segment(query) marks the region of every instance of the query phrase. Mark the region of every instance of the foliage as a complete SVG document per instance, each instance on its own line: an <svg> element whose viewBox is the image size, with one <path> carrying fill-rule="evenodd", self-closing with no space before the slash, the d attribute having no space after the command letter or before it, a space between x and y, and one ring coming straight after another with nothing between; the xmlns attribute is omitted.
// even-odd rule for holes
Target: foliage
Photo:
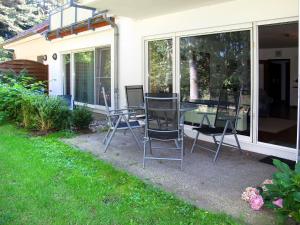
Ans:
<svg viewBox="0 0 300 225"><path fill-rule="evenodd" d="M65 129L69 127L70 112L67 106L61 99L40 94L28 94L23 96L22 112L23 114L23 123L24 127L29 128L35 129L41 131L46 132L50 130L54 130Z"/></svg>
<svg viewBox="0 0 300 225"><path fill-rule="evenodd" d="M56 8L59 4L66 0L0 0L0 43L18 34L18 33L28 29L46 19L48 14L52 9ZM0 47L0 62L7 61L13 59L13 52L4 49Z"/></svg>
<svg viewBox="0 0 300 225"><path fill-rule="evenodd" d="M51 130L64 129L69 127L70 111L64 102L60 99L54 97L50 97L44 94L44 82L37 82L27 74L25 72L19 75L10 72L0 75L0 112L4 112L10 120L14 121L26 128L46 132Z"/></svg>
<svg viewBox="0 0 300 225"><path fill-rule="evenodd" d="M93 120L92 114L90 110L85 106L81 107L77 107L73 110L72 115L72 121L71 119L72 126L79 130L86 129L88 129L89 125Z"/></svg>
<svg viewBox="0 0 300 225"><path fill-rule="evenodd" d="M90 154L80 151L63 143L56 137L28 137L27 133L10 125L0 126L0 174L0 224L133 224L190 224L213 225L236 225L240 223L235 220L221 213L212 213L198 208L180 200L173 195L146 183L135 177L115 168L111 165L100 160Z"/></svg>
<svg viewBox="0 0 300 225"><path fill-rule="evenodd" d="M19 74L17 74L13 71L0 72L0 82L3 83L7 84L11 86L17 83L24 87L24 88L29 89L33 91L41 92L41 93L45 92L46 86L46 82L44 81L38 81L25 70L21 70Z"/></svg>
<svg viewBox="0 0 300 225"><path fill-rule="evenodd" d="M150 74L149 80L152 93L163 92L168 92L166 93L172 92L172 73L173 75L172 66L172 50L173 48L171 39L167 40L158 40L149 42L149 76Z"/></svg>
<svg viewBox="0 0 300 225"><path fill-rule="evenodd" d="M273 184L266 184L266 190L262 194L266 202L266 206L270 208L275 209L278 214L282 220L286 220L289 216L299 223L300 223L300 163L296 164L295 171L291 170L288 165L278 160L274 160L273 162L276 167L278 171L273 175ZM274 204L274 201L276 201L281 198L283 201L282 207L279 207Z"/></svg>

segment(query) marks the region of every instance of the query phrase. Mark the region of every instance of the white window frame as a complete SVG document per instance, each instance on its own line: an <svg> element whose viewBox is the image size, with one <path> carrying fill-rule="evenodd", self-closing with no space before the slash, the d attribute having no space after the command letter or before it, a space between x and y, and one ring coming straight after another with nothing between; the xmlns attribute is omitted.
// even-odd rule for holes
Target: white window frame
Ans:
<svg viewBox="0 0 300 225"><path fill-rule="evenodd" d="M144 54L143 52L144 58L144 64L143 62L144 68L144 86L145 92L148 92L149 90L149 79L150 77L148 69L149 69L149 62L148 58L149 42L159 40L172 40L172 88L174 93L177 89L177 85L176 82L177 78L176 67L176 42L175 33L172 34L160 35L153 37L148 37L143 39L144 47Z"/></svg>
<svg viewBox="0 0 300 225"><path fill-rule="evenodd" d="M105 44L105 45L90 47L86 48L76 49L68 51L64 51L60 52L61 66L61 70L63 74L62 82L62 93L64 94L63 92L65 88L63 88L64 85L65 87L65 78L63 60L63 55L68 54L70 54L70 59L71 63L70 74L71 83L70 85L72 97L74 100L75 94L75 67L74 54L77 53L89 51L93 51L94 55L94 101L96 101L96 81L95 83L96 78L95 74L96 70L96 49L107 49L109 48L111 52L111 105L110 109L113 109L114 105L115 98L114 97L115 93L114 92L114 86L113 65L113 50L111 45L109 44ZM93 104L90 104L74 101L75 105L77 105L81 106L85 105L93 110L101 112L106 110L105 106Z"/></svg>
<svg viewBox="0 0 300 225"><path fill-rule="evenodd" d="M250 30L250 46L251 50L250 53L251 67L250 71L251 81L251 96L250 119L251 120L250 127L250 136L239 135L239 140L245 142L249 143L253 143L253 105L254 96L253 87L253 83L254 75L253 68L254 64L253 57L253 23L244 23L242 24L237 24L233 25L216 27L199 29L198 30L178 32L168 34L158 35L143 37L144 49L143 55L144 57L144 84L146 92L148 91L149 80L148 65L148 42L150 41L172 39L173 41L173 88L174 92L180 93L180 81L181 77L180 70L180 38L184 37L193 36L198 36L205 35L222 33L239 31L243 31ZM234 138L226 137L227 141L234 143Z"/></svg>
<svg viewBox="0 0 300 225"><path fill-rule="evenodd" d="M254 71L255 75L254 84L255 89L254 91L255 95L254 108L255 112L254 113L256 119L253 120L254 128L253 135L254 133L254 138L253 143L257 144L259 147L266 148L271 148L275 150L285 151L289 153L297 151L297 146L294 148L267 143L258 141L258 131L259 109L259 34L258 30L259 26L285 23L294 22L298 22L299 18L297 17L290 17L288 18L284 18L267 20L261 21L253 22L253 31L254 29L253 37L254 45L253 49L254 53L254 63L255 67ZM297 126L297 141L296 146L299 141L299 129ZM298 118L299 118L299 109L300 106L298 104ZM299 123L299 119L297 120L297 125ZM299 96L300 96L298 93L298 101L299 101ZM298 92L299 93L300 88L298 88Z"/></svg>
<svg viewBox="0 0 300 225"><path fill-rule="evenodd" d="M148 48L147 41L173 38L176 47L174 55L175 57L175 75L176 80L174 84L176 92L180 93L180 45L179 38L186 36L193 36L211 34L237 31L250 30L251 54L250 58L251 62L251 110L250 137L241 135L239 135L239 139L242 145L247 149L251 148L255 152L270 154L276 152L284 157L288 156L290 158L290 156L297 152L297 148L292 148L266 143L258 142L258 124L259 94L258 96L259 88L259 69L258 26L263 25L299 21L299 17L289 17L285 18L258 21L254 21L247 23L235 24L224 26L211 27L187 31L180 31L169 34L159 35L155 35L143 37L142 44L143 42L143 68L144 74L143 78L145 87L148 88L148 76L147 72L148 68ZM297 134L297 146L300 147L300 125L298 125ZM298 119L297 123L299 124L300 112L300 106L298 103ZM228 138L228 141L234 143L233 138ZM300 87L298 90L298 99L300 96ZM210 141L211 140L203 138L203 140ZM299 75L300 73L300 62L299 64ZM300 86L300 76L298 80ZM300 35L299 37L299 44L300 42ZM300 102L299 98L297 102ZM255 148L253 149L254 145L255 143ZM300 12L300 5L299 10Z"/></svg>

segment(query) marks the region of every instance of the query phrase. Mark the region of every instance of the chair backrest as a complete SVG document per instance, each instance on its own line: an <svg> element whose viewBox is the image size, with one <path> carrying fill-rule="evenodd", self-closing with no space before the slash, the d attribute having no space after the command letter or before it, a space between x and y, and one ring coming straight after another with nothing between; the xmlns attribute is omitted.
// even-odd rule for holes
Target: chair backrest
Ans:
<svg viewBox="0 0 300 225"><path fill-rule="evenodd" d="M153 135L155 132L155 137L159 139L168 139L169 135L167 134L173 134L172 137L174 137L174 132L177 137L179 137L180 118L179 107L179 99L177 94L167 93L156 93L158 94L150 93L145 93L145 97L146 129L146 135L151 137L150 133Z"/></svg>
<svg viewBox="0 0 300 225"><path fill-rule="evenodd" d="M139 108L144 107L144 98L143 85L134 85L130 86L125 86L126 94L127 103L127 107L132 108Z"/></svg>
<svg viewBox="0 0 300 225"><path fill-rule="evenodd" d="M63 100L70 109L73 109L74 107L74 103L72 97L72 95L59 95L56 97L58 97Z"/></svg>
<svg viewBox="0 0 300 225"><path fill-rule="evenodd" d="M242 90L230 90L223 88L220 90L215 121L214 127L220 127L224 128L227 120L231 120L234 127L235 129L236 125L239 111L241 94Z"/></svg>

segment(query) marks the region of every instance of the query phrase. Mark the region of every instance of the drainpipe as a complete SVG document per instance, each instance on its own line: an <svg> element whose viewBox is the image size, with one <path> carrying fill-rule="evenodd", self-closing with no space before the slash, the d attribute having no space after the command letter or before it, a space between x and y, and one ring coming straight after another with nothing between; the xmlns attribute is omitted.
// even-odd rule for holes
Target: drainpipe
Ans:
<svg viewBox="0 0 300 225"><path fill-rule="evenodd" d="M119 106L119 86L118 88L119 82L119 28L117 24L113 21L111 19L107 18L106 13L103 17L104 21L105 21L112 26L111 27L114 29L114 106L116 110Z"/></svg>

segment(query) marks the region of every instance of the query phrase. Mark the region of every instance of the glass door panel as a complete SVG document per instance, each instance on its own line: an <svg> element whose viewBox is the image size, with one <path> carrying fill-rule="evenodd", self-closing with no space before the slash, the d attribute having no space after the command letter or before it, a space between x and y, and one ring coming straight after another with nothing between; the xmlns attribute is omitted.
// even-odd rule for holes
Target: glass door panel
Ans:
<svg viewBox="0 0 300 225"><path fill-rule="evenodd" d="M63 94L66 95L71 95L71 67L70 54L64 54L63 57L63 63L64 79L64 84L63 89L64 87Z"/></svg>
<svg viewBox="0 0 300 225"><path fill-rule="evenodd" d="M216 110L216 106L219 94L220 88L225 87L231 89L243 89L241 100L241 108L239 112L239 118L237 124L237 130L239 134L250 136L250 129L251 87L251 63L250 30L240 31L205 35L184 37L180 38L180 72L181 76L180 85L180 89L181 101L188 101L200 105L198 109L192 112L186 113L185 122L189 124L199 124L204 114L208 115L211 124L214 124Z"/></svg>
<svg viewBox="0 0 300 225"><path fill-rule="evenodd" d="M293 148L296 148L297 132L297 117L298 95L298 23L295 22L276 24L258 26L259 51L259 104L258 137L258 141L271 144Z"/></svg>
<svg viewBox="0 0 300 225"><path fill-rule="evenodd" d="M105 105L102 93L102 87L104 87L107 95L107 102L110 108L111 106L111 99L112 101L111 94L111 81L112 83L111 76L111 49L109 48L100 48L96 49L96 104L98 105L105 106Z"/></svg>
<svg viewBox="0 0 300 225"><path fill-rule="evenodd" d="M88 51L84 52L74 53L75 77L75 101L83 103L94 104L94 51Z"/></svg>
<svg viewBox="0 0 300 225"><path fill-rule="evenodd" d="M149 76L148 81L148 91L152 93L171 93L174 91L173 82L173 39L167 39L163 40L156 40L148 42L148 74Z"/></svg>

